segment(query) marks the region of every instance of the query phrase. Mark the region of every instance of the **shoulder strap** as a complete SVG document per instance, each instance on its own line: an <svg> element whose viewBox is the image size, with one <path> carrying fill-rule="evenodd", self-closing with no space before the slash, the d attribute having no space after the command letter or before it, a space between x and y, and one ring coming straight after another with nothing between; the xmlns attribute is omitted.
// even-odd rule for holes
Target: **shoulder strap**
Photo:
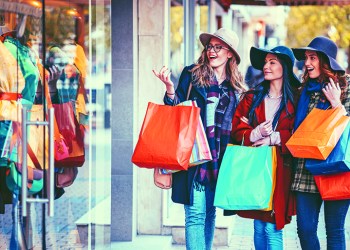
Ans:
<svg viewBox="0 0 350 250"><path fill-rule="evenodd" d="M30 157L33 163L35 168L37 169L42 170L41 164L40 164L38 160L29 143L27 141L27 148L28 154ZM14 129L13 135L11 139L11 144L14 145L15 141L18 139L16 138L22 139L22 134L21 127L15 122L13 122L13 131Z"/></svg>
<svg viewBox="0 0 350 250"><path fill-rule="evenodd" d="M192 84L190 81L189 87L187 93L186 100L189 100L190 93L192 88Z"/></svg>

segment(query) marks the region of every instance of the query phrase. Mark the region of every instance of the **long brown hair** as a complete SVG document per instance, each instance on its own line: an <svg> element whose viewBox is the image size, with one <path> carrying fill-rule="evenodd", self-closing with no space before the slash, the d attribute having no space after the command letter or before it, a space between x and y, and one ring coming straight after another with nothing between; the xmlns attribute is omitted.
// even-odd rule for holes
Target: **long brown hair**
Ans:
<svg viewBox="0 0 350 250"><path fill-rule="evenodd" d="M341 91L341 95L340 97L341 101L344 99L347 91L348 85L347 80L349 77L349 75L341 73L342 72L332 70L330 66L330 64L327 57L323 54L318 52L316 52L319 59L320 65L320 69L321 73L317 80L320 83L324 83L329 82L329 78L333 78L332 79L335 83L339 82L339 84ZM302 77L303 80L302 85L305 86L306 82L310 79L309 74L307 70L306 69Z"/></svg>
<svg viewBox="0 0 350 250"><path fill-rule="evenodd" d="M214 76L214 69L210 66L209 61L206 54L206 50L204 49L201 54L196 63L193 69L191 70L193 78L193 82L199 86L210 86L210 81ZM233 57L229 58L226 64L226 73L229 77L229 81L232 87L240 93L241 93L247 90L246 86L243 82L243 78L241 73L239 72L235 56L231 56ZM235 53L231 52L233 55Z"/></svg>

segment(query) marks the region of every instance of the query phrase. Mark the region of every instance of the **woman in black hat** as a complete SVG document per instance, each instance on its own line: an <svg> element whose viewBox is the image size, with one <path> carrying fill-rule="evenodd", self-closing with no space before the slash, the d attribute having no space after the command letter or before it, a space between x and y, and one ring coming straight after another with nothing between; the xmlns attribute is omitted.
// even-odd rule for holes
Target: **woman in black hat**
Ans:
<svg viewBox="0 0 350 250"><path fill-rule="evenodd" d="M235 32L222 27L213 34L205 33L201 34L199 38L204 48L197 62L193 65L184 68L179 80L178 87L174 91L174 84L170 78L170 73L165 66L158 72L153 71L156 76L165 84L166 88L164 103L168 105L175 105L186 100L188 91L190 90L189 99L196 101L201 110L201 116L206 133L213 160L195 167L191 167L186 171L181 171L173 174L172 199L175 203L185 204L185 227L186 249L202 249L211 250L214 235L216 211L213 204L217 177L222 158L229 140L232 118L239 100L238 96L246 89L237 66L240 62L240 57L236 51L238 44L238 37Z"/></svg>
<svg viewBox="0 0 350 250"><path fill-rule="evenodd" d="M294 129L297 129L300 124L314 107L321 109L335 108L340 106L344 109L344 113L350 114L350 90L349 86L350 78L345 73L344 69L337 63L336 58L338 48L333 41L325 37L320 36L313 39L307 47L293 49L295 57L299 60L305 60L305 71L303 75L303 86L299 100L296 115ZM320 209L323 202L316 185L313 176L309 171L305 169L305 160L299 157L296 161L296 170L294 180L292 186L292 190L296 191L297 209L297 218L298 234L302 249L313 250L320 249L320 244L317 235L317 228ZM336 201L324 201L324 210L327 238L327 249L345 250L345 240L344 225L346 216L350 202L350 200L338 200Z"/></svg>
<svg viewBox="0 0 350 250"><path fill-rule="evenodd" d="M264 74L264 80L246 94L238 106L232 122L233 124L231 135L236 142L240 144L244 136L244 144L247 146L258 146L267 145L276 146L277 156L276 184L273 196L273 211L267 211L252 210L246 211L235 211L239 216L254 219L254 242L255 248L259 250L274 249L283 249L283 238L282 231L283 227L291 221L291 217L295 214L294 207L294 198L293 194L290 190L292 179L291 156L285 145L286 141L290 138L292 132L294 119L294 95L295 89L301 84L293 72L293 68L295 59L291 49L284 46L278 46L270 50L260 49L252 47L250 51L250 58L252 66L257 69L262 70ZM230 211L225 211L225 215L229 215Z"/></svg>

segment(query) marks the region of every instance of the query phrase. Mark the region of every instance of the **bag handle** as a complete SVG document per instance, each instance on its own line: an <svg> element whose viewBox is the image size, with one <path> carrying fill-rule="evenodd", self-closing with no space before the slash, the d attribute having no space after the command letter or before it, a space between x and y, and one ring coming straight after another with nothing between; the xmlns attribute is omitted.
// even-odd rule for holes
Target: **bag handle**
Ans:
<svg viewBox="0 0 350 250"><path fill-rule="evenodd" d="M248 131L246 130L245 130L242 137L241 146L245 145L244 144L244 139L245 133Z"/></svg>
<svg viewBox="0 0 350 250"><path fill-rule="evenodd" d="M192 88L192 83L190 82L187 93L186 100L189 100L190 93Z"/></svg>

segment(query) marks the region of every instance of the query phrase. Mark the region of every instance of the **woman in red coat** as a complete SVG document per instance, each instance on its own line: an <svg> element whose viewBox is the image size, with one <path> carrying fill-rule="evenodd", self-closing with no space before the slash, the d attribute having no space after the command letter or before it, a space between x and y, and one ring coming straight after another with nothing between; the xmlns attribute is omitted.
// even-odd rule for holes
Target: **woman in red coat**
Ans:
<svg viewBox="0 0 350 250"><path fill-rule="evenodd" d="M273 211L267 211L253 210L245 211L235 211L239 216L254 219L254 243L256 249L283 249L283 239L282 230L285 224L291 222L291 216L295 214L293 193L290 190L292 179L291 156L285 145L286 141L290 138L293 129L294 117L294 90L301 84L293 72L293 67L295 59L291 49L284 46L279 46L269 50L259 49L252 47L250 53L250 59L253 67L264 71L264 81L251 90L246 93L243 99L239 104L233 119L233 125L231 135L234 141L240 144L244 135L244 144L247 146L254 146L271 145L276 146L277 156L276 184L273 197Z"/></svg>

